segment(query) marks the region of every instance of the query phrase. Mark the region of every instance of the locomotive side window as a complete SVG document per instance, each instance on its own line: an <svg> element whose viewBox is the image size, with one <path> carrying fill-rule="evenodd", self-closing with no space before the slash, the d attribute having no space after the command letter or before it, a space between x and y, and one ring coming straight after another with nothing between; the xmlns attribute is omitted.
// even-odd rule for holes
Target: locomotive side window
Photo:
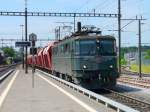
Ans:
<svg viewBox="0 0 150 112"><path fill-rule="evenodd" d="M81 54L80 53L79 45L79 41L75 41L75 50L74 54L77 55Z"/></svg>
<svg viewBox="0 0 150 112"><path fill-rule="evenodd" d="M70 52L70 44L68 43L64 45L64 53L67 54Z"/></svg>

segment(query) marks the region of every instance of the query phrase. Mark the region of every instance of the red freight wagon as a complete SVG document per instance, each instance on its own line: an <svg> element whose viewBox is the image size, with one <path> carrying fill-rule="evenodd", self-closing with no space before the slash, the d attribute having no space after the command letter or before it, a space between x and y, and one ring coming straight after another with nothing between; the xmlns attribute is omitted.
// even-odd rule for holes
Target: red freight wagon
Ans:
<svg viewBox="0 0 150 112"><path fill-rule="evenodd" d="M42 67L43 67L44 63L43 58L43 49L41 49L38 53L38 65Z"/></svg>
<svg viewBox="0 0 150 112"><path fill-rule="evenodd" d="M47 47L47 45L43 50L43 68L48 68L46 67L48 62L47 61L46 53Z"/></svg>
<svg viewBox="0 0 150 112"><path fill-rule="evenodd" d="M32 63L32 58L30 54L27 59L27 62L30 66Z"/></svg>
<svg viewBox="0 0 150 112"><path fill-rule="evenodd" d="M52 70L52 47L54 46L54 42L53 42L49 43L49 44L46 48L44 54L45 61L46 67L46 69L51 70Z"/></svg>
<svg viewBox="0 0 150 112"><path fill-rule="evenodd" d="M35 66L40 66L40 62L39 55L38 55L40 50L38 50L37 57L36 55L37 65Z"/></svg>
<svg viewBox="0 0 150 112"><path fill-rule="evenodd" d="M46 53L47 51L48 46L44 48L43 55L44 64L44 68L48 69L49 67L48 58Z"/></svg>
<svg viewBox="0 0 150 112"><path fill-rule="evenodd" d="M34 55L35 63L36 66L38 64L37 55Z"/></svg>

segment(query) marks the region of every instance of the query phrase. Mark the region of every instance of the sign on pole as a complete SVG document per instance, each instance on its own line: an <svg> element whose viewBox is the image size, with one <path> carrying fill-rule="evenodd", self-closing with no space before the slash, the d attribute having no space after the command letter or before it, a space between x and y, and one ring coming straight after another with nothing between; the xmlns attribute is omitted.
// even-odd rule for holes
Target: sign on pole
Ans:
<svg viewBox="0 0 150 112"><path fill-rule="evenodd" d="M16 42L15 45L17 47L25 47L28 46L26 47L31 46L31 43L27 41L23 42Z"/></svg>

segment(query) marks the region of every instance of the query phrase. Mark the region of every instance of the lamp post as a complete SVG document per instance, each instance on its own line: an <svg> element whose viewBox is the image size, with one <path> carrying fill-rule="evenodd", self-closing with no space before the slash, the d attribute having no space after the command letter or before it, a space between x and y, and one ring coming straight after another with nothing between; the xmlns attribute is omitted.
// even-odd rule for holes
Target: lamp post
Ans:
<svg viewBox="0 0 150 112"><path fill-rule="evenodd" d="M24 70L24 47L22 47L22 67ZM22 41L24 41L23 34L24 29L23 31L24 28L24 25L20 25L22 33Z"/></svg>

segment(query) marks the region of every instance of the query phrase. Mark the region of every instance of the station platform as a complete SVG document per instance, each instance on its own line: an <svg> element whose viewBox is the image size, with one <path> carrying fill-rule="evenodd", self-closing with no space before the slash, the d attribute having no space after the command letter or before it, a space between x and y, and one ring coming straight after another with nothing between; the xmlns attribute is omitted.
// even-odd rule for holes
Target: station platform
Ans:
<svg viewBox="0 0 150 112"><path fill-rule="evenodd" d="M33 76L31 70L27 71L30 72L26 75L22 69L21 71L21 67L19 67L2 83L4 84L0 84L0 112L113 112L115 111L109 108L108 108L104 105L98 103L91 100L86 97L74 92L74 91L66 87L64 87L56 81L38 72L37 71L34 75L34 88L33 85L32 81ZM62 89L62 91L59 90Z"/></svg>

